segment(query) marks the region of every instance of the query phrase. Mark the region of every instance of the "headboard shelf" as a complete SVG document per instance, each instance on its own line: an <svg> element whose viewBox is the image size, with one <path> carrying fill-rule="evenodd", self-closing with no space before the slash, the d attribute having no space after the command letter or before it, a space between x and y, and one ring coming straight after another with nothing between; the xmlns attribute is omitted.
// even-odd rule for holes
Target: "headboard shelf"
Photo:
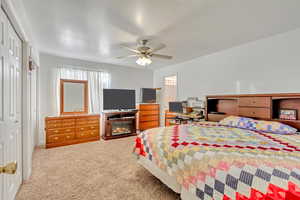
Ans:
<svg viewBox="0 0 300 200"><path fill-rule="evenodd" d="M300 118L300 98L284 98L280 99L272 99L272 101L273 113L272 118L277 119L279 119L280 110L283 109L289 109L296 110L297 114L297 120L299 120Z"/></svg>
<svg viewBox="0 0 300 200"><path fill-rule="evenodd" d="M274 121L279 121L294 127L300 130L300 93L277 93L275 94L253 94L231 95L210 95L206 97L207 102L206 107L206 120L211 121L219 121L228 116L232 115L248 117L259 119ZM296 120L283 120L279 119L280 111L282 109L289 109L296 110L297 114Z"/></svg>

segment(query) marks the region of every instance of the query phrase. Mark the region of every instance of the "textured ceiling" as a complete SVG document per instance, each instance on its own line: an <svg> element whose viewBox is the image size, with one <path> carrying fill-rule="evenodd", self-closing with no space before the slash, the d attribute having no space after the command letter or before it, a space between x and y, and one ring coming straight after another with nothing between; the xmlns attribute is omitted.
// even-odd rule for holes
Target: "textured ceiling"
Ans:
<svg viewBox="0 0 300 200"><path fill-rule="evenodd" d="M154 57L151 68L156 68L186 61L204 55L215 52L255 40L291 30L300 27L300 0L294 0L175 0L53 0L49 1L37 0L22 1L35 38L40 51L56 55L135 67L140 67L135 64L135 59L131 58L124 60L115 59L114 57L131 54L124 49L120 48L120 44L126 43L134 46L134 44L138 38L152 38L154 42L162 42L168 46L157 53L172 55L175 59L169 60L162 60Z"/></svg>

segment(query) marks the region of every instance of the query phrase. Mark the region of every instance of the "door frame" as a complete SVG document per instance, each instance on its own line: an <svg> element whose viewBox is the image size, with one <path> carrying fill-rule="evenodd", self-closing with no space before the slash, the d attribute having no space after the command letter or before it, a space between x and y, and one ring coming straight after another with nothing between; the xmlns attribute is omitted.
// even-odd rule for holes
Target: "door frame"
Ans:
<svg viewBox="0 0 300 200"><path fill-rule="evenodd" d="M164 123L165 117L165 109L163 100L164 96L163 98L165 86L165 78L168 77L172 76L176 76L176 99L177 101L179 96L178 81L178 72L173 72L175 73L169 73L165 74L160 78L162 78L161 82L161 86L162 90L161 91L160 102L161 106L160 111L160 124L166 124Z"/></svg>
<svg viewBox="0 0 300 200"><path fill-rule="evenodd" d="M175 76L176 76L176 100L178 100L179 95L179 93L178 84L179 86L178 81L178 73L176 72L174 73L167 74L162 77L162 92L164 92L165 80L166 77Z"/></svg>
<svg viewBox="0 0 300 200"><path fill-rule="evenodd" d="M31 160L30 160L32 155L29 155L29 152L25 149L29 147L28 146L27 144L30 139L28 134L27 132L29 124L28 123L29 120L25 112L29 110L27 99L28 80L27 77L28 71L28 67L26 63L27 59L25 57L26 53L24 51L24 47L26 47L28 43L25 41L27 41L24 29L22 27L18 21L16 17L17 16L16 11L13 6L10 0L0 0L1 8L4 13L7 17L16 33L20 39L22 43L21 45L22 47L21 72L21 80L22 84L21 89L22 93L21 98L22 103L21 106L22 106L21 111L21 118L22 122L21 124L22 146L22 161L23 159L22 166L22 179L24 180L28 179L31 173L31 165L25 164L26 163L31 163Z"/></svg>

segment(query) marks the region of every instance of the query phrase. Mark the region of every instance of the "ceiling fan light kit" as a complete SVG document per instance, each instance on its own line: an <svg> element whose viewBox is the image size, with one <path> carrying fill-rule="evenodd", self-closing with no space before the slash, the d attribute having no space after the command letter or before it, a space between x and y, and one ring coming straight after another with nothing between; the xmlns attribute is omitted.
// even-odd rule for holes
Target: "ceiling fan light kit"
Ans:
<svg viewBox="0 0 300 200"><path fill-rule="evenodd" d="M137 64L142 66L146 66L151 64L152 63L152 59L150 58L154 57L162 59L172 59L172 56L157 54L153 53L160 50L166 47L166 45L162 44L159 46L155 48L152 48L148 46L149 40L141 40L136 43L138 43L136 49L125 45L122 45L124 48L136 54L133 55L116 57L119 58L119 59L131 57L138 57L138 59L136 61Z"/></svg>
<svg viewBox="0 0 300 200"><path fill-rule="evenodd" d="M137 64L142 66L146 66L151 64L152 62L153 61L149 58L142 56L143 57L139 57L136 61Z"/></svg>

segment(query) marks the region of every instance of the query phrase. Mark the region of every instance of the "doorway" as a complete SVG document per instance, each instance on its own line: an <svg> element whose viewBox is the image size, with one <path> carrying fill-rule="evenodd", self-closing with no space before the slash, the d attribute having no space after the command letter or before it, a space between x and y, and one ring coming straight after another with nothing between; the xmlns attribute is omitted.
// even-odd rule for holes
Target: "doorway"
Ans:
<svg viewBox="0 0 300 200"><path fill-rule="evenodd" d="M162 100L163 112L169 109L169 102L176 101L177 97L177 75L172 75L170 76L165 76L163 82L163 96Z"/></svg>

